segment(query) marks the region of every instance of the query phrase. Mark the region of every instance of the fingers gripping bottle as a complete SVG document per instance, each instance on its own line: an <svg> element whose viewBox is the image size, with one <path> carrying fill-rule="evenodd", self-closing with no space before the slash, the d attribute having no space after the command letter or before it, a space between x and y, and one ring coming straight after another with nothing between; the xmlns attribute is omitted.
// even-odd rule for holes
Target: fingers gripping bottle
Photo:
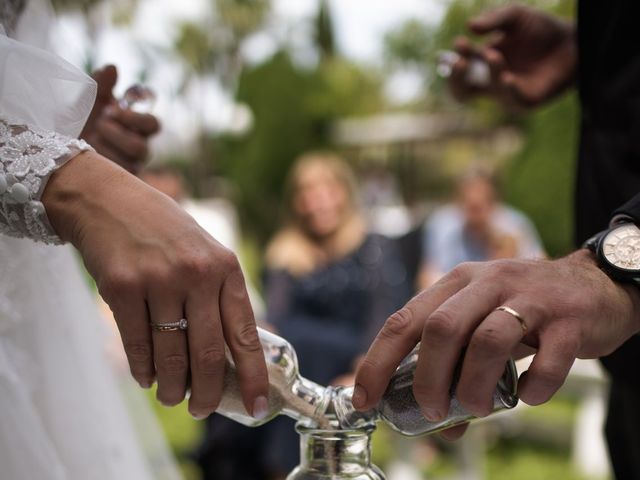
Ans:
<svg viewBox="0 0 640 480"><path fill-rule="evenodd" d="M414 350L403 360L392 377L382 398L376 407L366 412L356 411L352 404L353 387L338 387L334 392L332 406L341 428L360 428L380 420L390 425L393 429L406 436L416 436L434 433L460 424L472 421L476 418L464 409L455 396L455 390L459 375L459 368L457 368L450 391L450 408L445 418L438 422L431 422L424 417L413 393L413 380L417 362L420 343ZM518 378L515 364L511 358L506 364L504 372L497 385L493 395L493 412L515 407L518 402L516 391Z"/></svg>
<svg viewBox="0 0 640 480"><path fill-rule="evenodd" d="M323 428L328 428L328 421L325 415L327 408L330 403L332 392L328 389L304 378L299 375L296 353L290 343L282 338L258 327L258 334L263 349L269 377L268 412L263 418L257 419L251 416L245 409L240 390L235 364L228 348L226 352L226 358L223 393L221 401L216 412L247 426L255 427L268 422L277 416L283 414L305 423Z"/></svg>

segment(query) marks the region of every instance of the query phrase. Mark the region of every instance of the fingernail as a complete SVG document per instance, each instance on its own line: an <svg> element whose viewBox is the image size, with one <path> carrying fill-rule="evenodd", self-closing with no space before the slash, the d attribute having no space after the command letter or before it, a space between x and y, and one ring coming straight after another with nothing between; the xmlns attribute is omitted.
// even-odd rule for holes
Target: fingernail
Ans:
<svg viewBox="0 0 640 480"><path fill-rule="evenodd" d="M109 117L114 117L116 113L116 110L114 106L109 105L104 108L104 114Z"/></svg>
<svg viewBox="0 0 640 480"><path fill-rule="evenodd" d="M424 408L423 411L424 414L427 419L432 422L437 422L442 420L443 416L438 410L429 408Z"/></svg>
<svg viewBox="0 0 640 480"><path fill-rule="evenodd" d="M144 389L150 389L153 383L149 380L141 380L137 383L139 383L140 387Z"/></svg>
<svg viewBox="0 0 640 480"><path fill-rule="evenodd" d="M363 408L365 406L367 399L367 393L365 389L360 385L356 383L352 397L352 405L357 409Z"/></svg>
<svg viewBox="0 0 640 480"><path fill-rule="evenodd" d="M260 420L266 418L269 412L268 399L264 396L258 396L254 401L253 406L252 415L255 419Z"/></svg>
<svg viewBox="0 0 640 480"><path fill-rule="evenodd" d="M192 411L191 416L196 420L201 421L207 418L208 416L207 414L193 413Z"/></svg>

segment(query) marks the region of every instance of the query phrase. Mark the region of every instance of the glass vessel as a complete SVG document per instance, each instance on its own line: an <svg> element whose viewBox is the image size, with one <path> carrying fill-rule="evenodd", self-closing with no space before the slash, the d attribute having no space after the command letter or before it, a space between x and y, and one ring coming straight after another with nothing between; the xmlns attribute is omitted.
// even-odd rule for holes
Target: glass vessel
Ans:
<svg viewBox="0 0 640 480"><path fill-rule="evenodd" d="M128 88L118 102L120 108L125 110L128 109L141 113L150 113L153 109L157 98L155 92L150 87L140 84L134 84Z"/></svg>
<svg viewBox="0 0 640 480"><path fill-rule="evenodd" d="M266 362L269 376L268 415L264 418L259 420L251 416L246 410L243 403L238 382L235 364L228 348L226 350L226 358L223 396L216 412L247 426L255 427L268 422L278 415L283 414L302 422L323 428L328 427L328 419L324 416L331 399L332 391L300 376L296 354L291 344L282 338L258 327L258 332Z"/></svg>
<svg viewBox="0 0 640 480"><path fill-rule="evenodd" d="M434 433L477 418L464 409L455 397L455 390L459 374L458 367L450 391L450 408L446 417L440 422L431 422L423 416L413 394L413 380L418 357L419 345L403 360L390 380L388 387L379 403L374 409L364 412L356 411L352 404L353 387L339 387L334 390L332 408L342 428L359 428L381 420L390 425L393 429L406 436L415 436ZM515 407L519 401L516 392L518 378L515 364L511 358L505 366L503 374L496 387L493 397L493 412Z"/></svg>
<svg viewBox="0 0 640 480"><path fill-rule="evenodd" d="M291 472L286 480L338 480L342 479L359 480L384 480L385 476L380 469L371 463L371 434L375 429L375 425L369 425L359 429L347 430L339 430L335 420L329 429L324 430L311 428L300 423L295 427L301 438L301 457L300 465Z"/></svg>
<svg viewBox="0 0 640 480"><path fill-rule="evenodd" d="M488 64L485 60L478 56L472 56L469 60L468 67L465 80L469 85L481 88L488 87L491 80L491 72ZM437 60L436 71L438 75L444 78L448 78L452 75L454 66L461 57L457 52L445 50L437 53Z"/></svg>

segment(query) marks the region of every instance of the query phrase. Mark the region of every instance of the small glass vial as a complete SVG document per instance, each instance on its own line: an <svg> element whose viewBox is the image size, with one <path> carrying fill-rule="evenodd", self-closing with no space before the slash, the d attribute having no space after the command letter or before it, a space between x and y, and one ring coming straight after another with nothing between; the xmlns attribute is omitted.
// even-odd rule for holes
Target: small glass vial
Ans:
<svg viewBox="0 0 640 480"><path fill-rule="evenodd" d="M118 102L120 108L124 110L132 110L138 113L147 114L152 111L157 99L155 92L148 86L140 84L134 84L128 88Z"/></svg>
<svg viewBox="0 0 640 480"><path fill-rule="evenodd" d="M450 407L447 416L439 422L431 422L424 417L413 393L413 380L418 358L419 344L402 362L392 377L382 399L374 409L364 412L357 411L352 404L353 387L339 387L334 390L332 408L342 428L358 428L382 420L395 430L406 436L416 436L434 433L476 419L460 405L455 395L455 390L459 375L459 369L457 369L450 391ZM516 394L518 377L514 361L510 359L505 366L503 374L496 387L493 397L493 412L515 407L519 401Z"/></svg>
<svg viewBox="0 0 640 480"><path fill-rule="evenodd" d="M491 79L491 73L490 68L486 61L478 56L474 56L469 61L465 81L471 86L479 88L485 88L489 86ZM446 50L438 52L436 72L443 78L448 78L452 75L454 66L461 58L458 53Z"/></svg>
<svg viewBox="0 0 640 480"><path fill-rule="evenodd" d="M343 479L356 480L385 480L385 476L380 469L371 463L371 435L376 426L369 425L359 429L347 430L337 430L337 423L333 422L333 428L325 430L311 428L300 423L295 427L301 438L301 458L300 465L291 472L286 480L339 480Z"/></svg>
<svg viewBox="0 0 640 480"><path fill-rule="evenodd" d="M281 337L258 327L258 334L262 345L269 376L268 413L263 419L257 419L251 416L245 409L239 386L235 364L228 348L226 350L226 358L223 393L221 401L216 412L247 426L255 427L268 422L280 414L324 428L328 426L325 413L331 401L332 391L300 376L299 374L297 356L291 344Z"/></svg>

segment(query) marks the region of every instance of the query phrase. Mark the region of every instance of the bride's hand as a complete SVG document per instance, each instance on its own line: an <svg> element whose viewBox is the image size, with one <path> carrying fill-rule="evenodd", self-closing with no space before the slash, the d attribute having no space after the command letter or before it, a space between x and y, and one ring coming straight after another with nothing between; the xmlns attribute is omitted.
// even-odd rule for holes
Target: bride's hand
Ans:
<svg viewBox="0 0 640 480"><path fill-rule="evenodd" d="M74 244L80 252L88 270L96 281L100 292L112 310L120 330L132 373L141 386L150 387L156 377L158 382L157 397L163 404L174 405L182 401L190 384L189 411L197 418L203 418L215 410L220 400L223 383L226 341L237 365L245 408L256 417L265 412L268 383L266 367L242 273L235 255L202 230L175 202L95 153L87 152L76 157L52 176L43 195L43 200L52 225L61 238ZM150 328L150 323L165 324L183 319L188 319L188 330L159 332Z"/></svg>

